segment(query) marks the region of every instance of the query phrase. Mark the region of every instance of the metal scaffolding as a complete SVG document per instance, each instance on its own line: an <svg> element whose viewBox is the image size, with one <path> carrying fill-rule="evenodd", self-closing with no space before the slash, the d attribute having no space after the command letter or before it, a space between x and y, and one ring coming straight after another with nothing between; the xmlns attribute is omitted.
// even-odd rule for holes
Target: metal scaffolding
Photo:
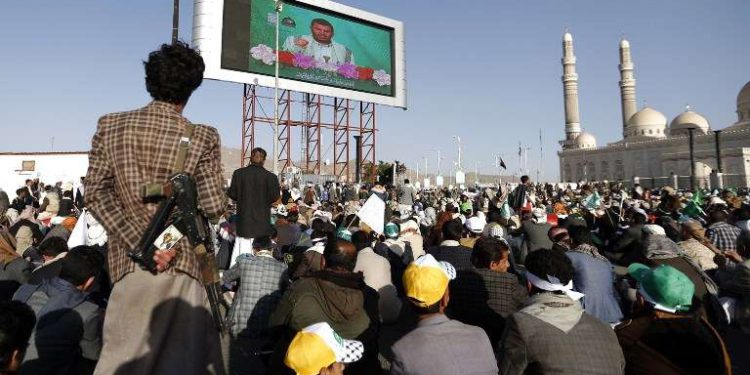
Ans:
<svg viewBox="0 0 750 375"><path fill-rule="evenodd" d="M356 102L346 99L327 97L315 94L301 93L283 90L279 98L279 161L280 171L287 171L290 166L298 167L303 174L326 175L333 175L341 181L353 181L356 161L350 159L350 148L353 134L362 136L362 148L360 165L364 167L375 168L376 160L376 123L375 119L376 105L372 103ZM248 164L251 150L258 145L257 132L266 128L271 129L274 124L273 112L266 113L265 108L273 108L273 96L268 88L245 84L243 91L241 167ZM296 126L300 127L299 147L295 148L291 136ZM325 162L327 153L332 149L333 156L332 166L328 167ZM376 176L372 171L363 172L363 176ZM299 155L291 155L294 148L300 150ZM324 122L325 118L331 118L332 122ZM358 109L359 116L351 114Z"/></svg>

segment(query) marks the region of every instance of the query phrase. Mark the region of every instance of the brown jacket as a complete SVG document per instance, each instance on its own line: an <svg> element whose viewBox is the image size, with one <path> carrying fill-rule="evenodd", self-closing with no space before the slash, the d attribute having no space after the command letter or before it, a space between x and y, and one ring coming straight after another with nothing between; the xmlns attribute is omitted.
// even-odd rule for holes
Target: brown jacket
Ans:
<svg viewBox="0 0 750 375"><path fill-rule="evenodd" d="M89 167L85 181L86 203L91 212L107 231L109 240L108 262L111 280L115 282L135 269L135 265L127 256L128 251L135 248L155 210L155 206L144 204L139 192L144 184L165 182L173 172L179 142L189 121L178 112L173 104L155 101L145 107L137 110L106 115L100 118L89 156ZM199 207L209 218L216 218L224 212L226 198L222 190L222 182L219 135L215 128L196 124L185 164L185 171L194 178L197 186ZM180 241L175 264L168 272L184 272L200 280L199 266L193 251L179 251L187 247L187 238Z"/></svg>
<svg viewBox="0 0 750 375"><path fill-rule="evenodd" d="M648 374L668 375L673 374L731 374L731 363L724 344L720 336L704 318L693 315L674 314L653 310L641 314L634 318L622 322L615 330L626 360L625 373L629 375Z"/></svg>

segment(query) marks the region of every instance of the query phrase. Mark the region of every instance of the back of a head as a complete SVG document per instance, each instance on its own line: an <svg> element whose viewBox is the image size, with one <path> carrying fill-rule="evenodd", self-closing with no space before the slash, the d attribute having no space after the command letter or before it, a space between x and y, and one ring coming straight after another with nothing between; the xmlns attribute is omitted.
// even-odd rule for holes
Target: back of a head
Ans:
<svg viewBox="0 0 750 375"><path fill-rule="evenodd" d="M725 211L718 209L714 209L716 210L711 211L709 215L709 218L711 223L715 223L725 221L727 220L727 214Z"/></svg>
<svg viewBox="0 0 750 375"><path fill-rule="evenodd" d="M357 256L357 250L353 243L342 239L329 239L324 250L325 268L334 269L341 269L352 272L355 268Z"/></svg>
<svg viewBox="0 0 750 375"><path fill-rule="evenodd" d="M529 181L529 177L527 175L523 175L520 180L521 180L521 183L525 184Z"/></svg>
<svg viewBox="0 0 750 375"><path fill-rule="evenodd" d="M14 351L24 352L26 348L36 321L35 315L32 309L23 303L16 301L0 301L0 373L12 372L16 369L9 368ZM15 358L19 362L23 358Z"/></svg>
<svg viewBox="0 0 750 375"><path fill-rule="evenodd" d="M540 249L529 253L525 260L525 266L527 271L545 280L549 275L558 279L562 285L566 285L569 281L573 279L574 273L574 269L570 260L563 252L547 249Z"/></svg>
<svg viewBox="0 0 750 375"><path fill-rule="evenodd" d="M404 179L404 184L409 184L410 182L410 180L408 179Z"/></svg>
<svg viewBox="0 0 750 375"><path fill-rule="evenodd" d="M578 225L574 225L568 229L569 236L573 242L573 243L578 245L582 244L586 244L591 245L592 243L591 230L587 227Z"/></svg>
<svg viewBox="0 0 750 375"><path fill-rule="evenodd" d="M371 246L371 235L364 231L360 230L353 233L352 236L352 242L355 246L358 251Z"/></svg>
<svg viewBox="0 0 750 375"><path fill-rule="evenodd" d="M69 251L69 252L61 261L61 265L60 278L69 282L74 285L79 286L85 284L90 277L97 277L104 263L103 256L95 248L88 246L77 246Z"/></svg>
<svg viewBox="0 0 750 375"><path fill-rule="evenodd" d="M177 42L173 44L163 44L160 49L150 53L148 59L144 64L146 76L146 87L153 99L174 104L185 104L195 89L199 87L202 82L205 65L201 56L184 42Z"/></svg>
<svg viewBox="0 0 750 375"><path fill-rule="evenodd" d="M444 239L449 240L459 241L461 238L463 230L463 225L459 219L454 219L449 221L444 224L442 232Z"/></svg>
<svg viewBox="0 0 750 375"><path fill-rule="evenodd" d="M251 164L258 166L263 166L265 162L267 156L267 152L262 148L258 147L254 148L251 152L250 160Z"/></svg>
<svg viewBox="0 0 750 375"><path fill-rule="evenodd" d="M490 211L487 215L487 222L490 223L494 222L495 223L500 223L502 218L502 214L498 211Z"/></svg>
<svg viewBox="0 0 750 375"><path fill-rule="evenodd" d="M38 248L38 250L41 255L54 258L60 254L68 251L67 241L60 237L50 237L41 242Z"/></svg>
<svg viewBox="0 0 750 375"><path fill-rule="evenodd" d="M471 263L477 268L490 268L490 264L493 262L497 262L508 256L509 250L508 246L503 242L497 239L489 237L480 237L476 242L473 248L471 256Z"/></svg>

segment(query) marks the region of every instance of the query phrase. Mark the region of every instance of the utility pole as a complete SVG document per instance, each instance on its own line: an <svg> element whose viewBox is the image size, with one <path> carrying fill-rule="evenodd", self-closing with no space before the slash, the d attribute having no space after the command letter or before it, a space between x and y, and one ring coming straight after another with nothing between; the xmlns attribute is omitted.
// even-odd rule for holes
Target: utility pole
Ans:
<svg viewBox="0 0 750 375"><path fill-rule="evenodd" d="M172 43L173 45L177 43L178 39L179 16L179 0L174 0L173 3L173 14L172 37Z"/></svg>
<svg viewBox="0 0 750 375"><path fill-rule="evenodd" d="M281 0L275 0L275 49L274 98L274 117L273 140L273 174L279 175L278 165L279 139L278 141L279 133L279 36L280 14L283 6Z"/></svg>
<svg viewBox="0 0 750 375"><path fill-rule="evenodd" d="M458 136L453 136L454 139L456 139L458 146L458 163L457 168L460 172L462 170L461 157L461 138Z"/></svg>

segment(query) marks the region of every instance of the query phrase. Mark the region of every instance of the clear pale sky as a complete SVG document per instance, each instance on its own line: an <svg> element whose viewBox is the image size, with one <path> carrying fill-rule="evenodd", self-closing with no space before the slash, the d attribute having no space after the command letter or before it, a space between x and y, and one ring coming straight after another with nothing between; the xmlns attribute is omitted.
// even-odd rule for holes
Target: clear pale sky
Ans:
<svg viewBox="0 0 750 375"><path fill-rule="evenodd" d="M557 141L562 138L564 125L560 59L562 32L567 26L573 34L578 64L581 119L583 128L596 136L599 145L618 140L621 125L619 104L618 43L623 34L630 41L634 60L639 108L644 100L671 120L688 104L708 119L713 129L723 128L736 121L735 106L737 92L750 78L750 1L744 0L525 1L355 0L341 2L405 22L409 110L378 107L378 160L404 160L413 168L424 155L429 157L430 172L434 172L437 148L443 151L443 172L456 154L452 135L460 135L464 144L464 169L473 170L476 161L484 173L494 172L494 154L503 153L510 172L518 169L518 141L531 148L528 165L533 177L539 163L539 128L543 129L543 176L548 179L558 178ZM50 151L53 136L55 151L87 150L99 115L144 106L150 99L144 87L141 60L171 37L172 0L48 0L4 1L0 21L0 151ZM242 85L206 80L187 104L186 116L195 122L208 123L218 128L225 146L240 147ZM182 0L180 39L191 40L192 2Z"/></svg>

